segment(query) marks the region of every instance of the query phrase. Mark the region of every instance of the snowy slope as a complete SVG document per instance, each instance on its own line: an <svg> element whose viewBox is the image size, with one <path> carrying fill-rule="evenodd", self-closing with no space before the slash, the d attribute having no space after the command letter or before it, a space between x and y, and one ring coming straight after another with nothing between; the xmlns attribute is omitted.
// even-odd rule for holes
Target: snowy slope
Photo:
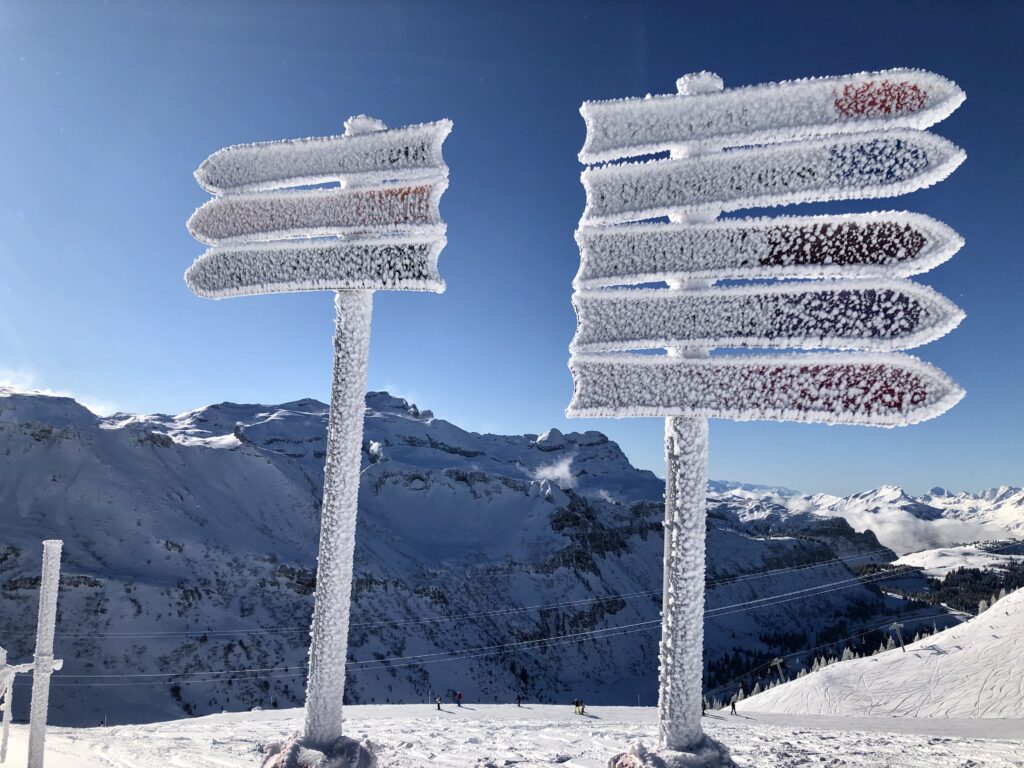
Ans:
<svg viewBox="0 0 1024 768"><path fill-rule="evenodd" d="M139 722L261 706L295 706L303 701L327 410L312 399L272 406L223 403L174 416L121 414L100 419L69 399L8 392L0 397L0 588L0 638L15 663L31 656L40 540L57 534L66 540L56 651L68 661L54 681L53 721L68 724ZM557 702L578 694L595 703L654 703L662 566L662 480L632 467L617 445L598 432L510 436L473 434L385 393L370 393L367 406L347 696L354 703L407 702L456 688L481 701L503 701L519 690L532 698ZM908 611L909 606L853 579L850 567L895 559L871 534L857 534L844 521L795 512L773 531L758 526L765 503L733 485L716 496L709 515L707 682L714 687L782 652L847 634L845 627ZM27 699L20 696L15 710L22 717Z"/></svg>
<svg viewBox="0 0 1024 768"><path fill-rule="evenodd" d="M999 526L1017 535L1017 538L1024 538L1024 489L1005 485L977 493L959 492L953 493L941 488L934 488L919 500L941 511L944 517L951 519L972 523L980 523Z"/></svg>
<svg viewBox="0 0 1024 768"><path fill-rule="evenodd" d="M994 603L991 608L967 622L907 646L905 654L899 648L869 657L840 662L755 696L739 705L742 711L859 717L979 718L1024 718L1024 687L1021 683L1021 672L1024 668L1024 590L1019 590Z"/></svg>
<svg viewBox="0 0 1024 768"><path fill-rule="evenodd" d="M649 745L656 739L656 709L648 707L587 707L587 717L576 716L567 702L558 706L527 704L482 705L471 701L461 708L447 705L441 713L428 704L349 707L346 711L347 733L377 743L383 768L486 768L493 765L520 768L604 768L610 758L640 739ZM973 720L919 720L872 718L829 718L746 715L736 718L710 711L703 725L709 734L728 745L738 768L805 768L813 765L834 768L947 768L1003 768L1020 767L1024 733L1021 721ZM301 729L302 710L217 715L137 726L48 729L46 768L165 768L172 765L193 768L252 768L260 763L259 745ZM14 726L10 766L24 765L28 726Z"/></svg>
<svg viewBox="0 0 1024 768"><path fill-rule="evenodd" d="M950 571L960 568L969 568L981 570L989 570L1002 568L1012 563L1024 560L1024 542L997 541L982 545L978 544L934 549L904 555L896 561L896 565L904 565L920 568L925 576L936 578L944 578Z"/></svg>

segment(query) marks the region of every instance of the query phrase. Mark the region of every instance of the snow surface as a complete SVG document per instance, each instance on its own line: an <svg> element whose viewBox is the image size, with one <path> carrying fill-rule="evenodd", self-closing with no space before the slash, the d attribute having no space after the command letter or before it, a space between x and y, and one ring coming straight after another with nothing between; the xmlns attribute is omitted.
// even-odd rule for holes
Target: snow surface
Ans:
<svg viewBox="0 0 1024 768"><path fill-rule="evenodd" d="M990 549L979 545L970 545L932 549L908 554L895 561L895 565L905 565L920 568L925 576L936 578L944 578L950 571L960 568L969 568L983 570L998 569L1014 562L1024 561L1024 544L1008 545L1004 542L994 542ZM999 550L1017 550L1017 554Z"/></svg>
<svg viewBox="0 0 1024 768"><path fill-rule="evenodd" d="M572 417L700 416L741 420L779 420L893 427L916 423L942 414L963 397L963 390L944 373L912 356L897 353L877 354L808 353L796 355L764 355L723 356L706 359L648 355L575 354L569 361L574 380L574 395L567 412Z"/></svg>
<svg viewBox="0 0 1024 768"><path fill-rule="evenodd" d="M656 709L644 707L588 707L585 716L574 715L569 701L561 705L481 705L469 700L462 708L446 704L440 713L430 704L355 706L347 709L351 732L380 744L381 765L387 768L486 768L490 766L604 768L609 758L640 739L650 745L656 736ZM1009 768L1023 765L1024 725L1021 720L922 720L764 715L744 712L742 703L739 718L711 711L703 721L708 734L728 745L739 768L805 768L816 764L833 768L933 768L960 767ZM171 765L193 768L254 768L262 757L256 746L301 728L301 709L216 715L144 725L103 728L51 728L48 744L47 768L166 768ZM14 726L11 766L23 764L26 726Z"/></svg>
<svg viewBox="0 0 1024 768"><path fill-rule="evenodd" d="M865 658L842 661L750 698L739 705L740 711L859 717L973 718L1024 719L1024 686L1020 672L1024 669L1024 590L1019 590L995 602L988 610L964 623L906 646L906 653L898 648Z"/></svg>
<svg viewBox="0 0 1024 768"><path fill-rule="evenodd" d="M591 167L580 175L588 197L582 224L605 224L634 221L711 209L730 211L746 208L810 202L887 197L908 193L940 182L965 160L965 152L942 137L920 131L895 130L832 140L772 145L731 150L723 153Z"/></svg>
<svg viewBox="0 0 1024 768"><path fill-rule="evenodd" d="M921 214L894 211L846 215L728 219L702 224L662 223L630 224L618 227L584 226L575 233L581 256L580 267L574 283L577 289L656 282L664 279L689 280L844 277L905 277L924 272L946 261L963 246L963 239L947 225Z"/></svg>
<svg viewBox="0 0 1024 768"><path fill-rule="evenodd" d="M584 102L580 110L587 125L586 143L579 156L581 163L596 163L636 155L656 153L697 141L714 148L806 139L824 135L901 127L924 129L950 115L966 99L962 90L954 83L934 73L910 69L895 69L834 77L811 78L712 91L694 92L613 100Z"/></svg>
<svg viewBox="0 0 1024 768"><path fill-rule="evenodd" d="M965 316L959 308L930 288L907 281L861 279L836 281L819 284L792 283L687 289L604 289L576 291L573 298L579 325L570 348L575 353L682 347L834 348L885 351L907 349L933 341L954 329Z"/></svg>

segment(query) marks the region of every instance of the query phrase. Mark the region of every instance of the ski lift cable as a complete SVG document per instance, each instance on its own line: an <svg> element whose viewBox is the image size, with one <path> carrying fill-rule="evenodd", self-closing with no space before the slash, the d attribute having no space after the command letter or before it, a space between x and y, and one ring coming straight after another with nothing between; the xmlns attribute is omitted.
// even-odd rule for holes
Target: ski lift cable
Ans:
<svg viewBox="0 0 1024 768"><path fill-rule="evenodd" d="M395 621L353 623L350 628L359 628L383 626L398 626L444 622L489 616L522 613L540 610L657 595L662 593L661 589L610 595L564 602L505 608L473 613ZM284 633L294 631L308 631L309 626L288 626L284 627L266 627L255 629L215 629L172 632L131 632L89 633L59 632L56 637L71 638L96 638L117 639L177 637L188 636L193 637L231 635ZM805 564L735 576L706 582L706 586L719 586L786 573L822 567L840 562L844 563L886 553L891 550L878 549L843 558L837 558ZM13 633L28 635L33 633Z"/></svg>
<svg viewBox="0 0 1024 768"><path fill-rule="evenodd" d="M458 649L411 656L364 660L360 662L349 662L347 667L354 672L366 669L390 668L443 661L454 661L464 658L473 658L476 651L492 651L501 653L516 649L521 650L543 647L555 640L560 644L614 636L625 631L641 631L661 625L660 618L647 621L557 636L475 648ZM892 576L892 572L884 572L864 580L854 579L822 585L826 588L810 593L804 590L772 596L777 601L768 606L757 605L762 599L741 602L709 610L708 615L712 617L732 614L823 594L879 581ZM67 674L61 676L66 679L149 677L169 677L184 675L222 675L300 670L305 670L306 666L292 666L237 670L203 671L180 673L130 673L99 675L83 675ZM187 679L159 682L168 685L192 682ZM103 683L62 683L66 685L106 685ZM395 661L408 662L403 664L391 664ZM438 655L452 658L436 659ZM218 678L224 681L231 678Z"/></svg>

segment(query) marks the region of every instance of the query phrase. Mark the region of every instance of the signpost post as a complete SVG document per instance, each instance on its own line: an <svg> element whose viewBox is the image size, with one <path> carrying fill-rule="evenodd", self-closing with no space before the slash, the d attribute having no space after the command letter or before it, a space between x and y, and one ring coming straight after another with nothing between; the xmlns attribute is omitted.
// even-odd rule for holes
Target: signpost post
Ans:
<svg viewBox="0 0 1024 768"><path fill-rule="evenodd" d="M50 678L52 672L61 668L62 662L53 658L57 600L60 576L61 540L45 540L43 544L43 559L40 586L36 645L34 658L28 753L28 768L43 768L45 755L45 740L49 698Z"/></svg>
<svg viewBox="0 0 1024 768"><path fill-rule="evenodd" d="M586 168L581 176L588 199L577 236L582 258L573 296L579 322L569 358L575 392L567 413L573 417L666 417L665 563L657 751L639 747L610 761L612 768L730 765L728 750L701 733L707 418L756 419L890 426L910 424L940 415L964 395L944 373L910 356L892 353L942 337L960 322L964 313L935 291L900 279L927 270L951 257L963 242L951 229L922 215L902 212L715 221L722 210L899 195L939 182L964 160L962 149L922 130L949 115L965 98L958 86L934 74L912 70L891 71L722 90L722 80L709 72L680 77L677 95L583 104L588 136L579 159L589 164L669 150L670 158ZM715 347L859 350L852 352L709 356ZM802 282L713 286L715 280L813 279ZM664 282L668 289L610 288ZM661 348L666 355L638 355L628 350Z"/></svg>
<svg viewBox="0 0 1024 768"><path fill-rule="evenodd" d="M186 271L186 282L196 294L210 298L306 290L335 290L335 350L314 613L312 625L304 736L282 747L277 759L283 766L293 750L317 750L347 768L369 768L377 763L369 747L342 735L342 715L373 290L444 291L436 260L446 241L437 203L447 184L447 169L441 157L441 145L452 127L449 121L389 130L378 120L361 116L347 120L345 136L230 147L213 155L195 172L201 186L223 195L205 204L188 221L192 235L213 246ZM286 187L333 182L341 187L282 191Z"/></svg>

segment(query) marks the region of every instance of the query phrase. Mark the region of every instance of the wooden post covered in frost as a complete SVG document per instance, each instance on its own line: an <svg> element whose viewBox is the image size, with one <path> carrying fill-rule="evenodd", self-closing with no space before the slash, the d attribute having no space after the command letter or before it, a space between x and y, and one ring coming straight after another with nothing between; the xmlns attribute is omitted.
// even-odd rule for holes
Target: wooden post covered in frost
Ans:
<svg viewBox="0 0 1024 768"><path fill-rule="evenodd" d="M43 558L39 597L36 644L33 676L28 753L28 768L44 768L45 738L49 699L50 679L52 672L60 667L60 662L53 659L56 612L60 575L61 540L45 540L43 544Z"/></svg>
<svg viewBox="0 0 1024 768"><path fill-rule="evenodd" d="M700 742L702 737L704 603L705 595L706 506L708 473L708 421L706 417L670 416L665 419L665 450L666 464L664 572L662 619L663 627L659 655L659 746L674 750L684 749ZM723 80L712 73L697 73L677 79L677 90L680 95L717 92L723 89ZM710 210L687 214L669 214L669 220L675 223L697 224L713 221L720 211ZM710 347L667 348L670 356L708 357ZM693 290L711 286L711 281L669 281L669 289ZM702 146L698 145L670 150L671 158L690 157L702 154Z"/></svg>
<svg viewBox="0 0 1024 768"><path fill-rule="evenodd" d="M330 290L335 292L334 361L304 729L301 746L342 757L345 764L374 765L369 749L343 737L342 717L373 292L377 290L444 291L444 283L437 269L438 254L446 243L437 203L447 184L447 169L441 157L441 145L451 129L450 120L389 130L380 120L359 115L349 119L343 136L234 146L215 153L195 172L200 185L220 196L198 209L188 223L193 236L213 246L186 271L186 282L197 295L212 298L295 291ZM333 182L341 186L299 190L283 188Z"/></svg>

